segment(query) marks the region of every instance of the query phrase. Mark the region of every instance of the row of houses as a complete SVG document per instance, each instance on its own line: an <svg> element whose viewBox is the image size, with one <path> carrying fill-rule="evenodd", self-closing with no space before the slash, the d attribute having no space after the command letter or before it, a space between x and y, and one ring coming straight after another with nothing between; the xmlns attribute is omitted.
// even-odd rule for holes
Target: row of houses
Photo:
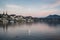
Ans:
<svg viewBox="0 0 60 40"><path fill-rule="evenodd" d="M6 11L6 13L3 12L3 14L0 14L0 23L6 24L7 23L17 23L15 22L24 23L29 23L34 22L33 18L30 16L25 17L20 15L16 15L14 14L8 15Z"/></svg>

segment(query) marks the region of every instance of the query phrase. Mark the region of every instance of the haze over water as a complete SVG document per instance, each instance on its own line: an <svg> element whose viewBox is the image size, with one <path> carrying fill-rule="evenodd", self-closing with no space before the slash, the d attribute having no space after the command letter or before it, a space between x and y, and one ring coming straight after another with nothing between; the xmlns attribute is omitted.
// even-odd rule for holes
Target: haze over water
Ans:
<svg viewBox="0 0 60 40"><path fill-rule="evenodd" d="M0 26L0 40L59 40L60 38L60 25L58 24L59 25L55 24L52 24L52 25L45 23L32 23L28 24L17 24L11 25L13 24L6 26Z"/></svg>

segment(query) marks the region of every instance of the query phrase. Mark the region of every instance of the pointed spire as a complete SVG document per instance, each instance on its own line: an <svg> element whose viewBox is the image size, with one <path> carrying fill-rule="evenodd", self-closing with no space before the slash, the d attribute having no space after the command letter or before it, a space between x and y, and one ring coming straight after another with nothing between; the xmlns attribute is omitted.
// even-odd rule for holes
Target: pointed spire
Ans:
<svg viewBox="0 0 60 40"><path fill-rule="evenodd" d="M7 10L6 13L7 15Z"/></svg>
<svg viewBox="0 0 60 40"><path fill-rule="evenodd" d="M3 12L3 16L5 14L4 10Z"/></svg>
<svg viewBox="0 0 60 40"><path fill-rule="evenodd" d="M6 14L7 16L7 12L6 10Z"/></svg>

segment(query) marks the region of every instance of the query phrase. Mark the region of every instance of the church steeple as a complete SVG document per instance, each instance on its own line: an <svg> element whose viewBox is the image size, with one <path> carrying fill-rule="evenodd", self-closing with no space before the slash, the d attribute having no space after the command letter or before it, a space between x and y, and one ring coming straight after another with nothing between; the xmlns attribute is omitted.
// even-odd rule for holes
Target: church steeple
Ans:
<svg viewBox="0 0 60 40"><path fill-rule="evenodd" d="M3 16L5 14L4 10L3 12Z"/></svg>
<svg viewBox="0 0 60 40"><path fill-rule="evenodd" d="M7 16L7 12L6 10L6 14Z"/></svg>

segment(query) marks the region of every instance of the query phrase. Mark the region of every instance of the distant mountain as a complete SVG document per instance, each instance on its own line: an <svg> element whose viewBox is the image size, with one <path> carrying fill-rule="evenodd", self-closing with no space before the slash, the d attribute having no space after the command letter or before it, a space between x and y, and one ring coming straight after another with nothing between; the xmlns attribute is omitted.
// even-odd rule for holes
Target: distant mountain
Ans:
<svg viewBox="0 0 60 40"><path fill-rule="evenodd" d="M60 18L60 15L50 15L45 18Z"/></svg>

